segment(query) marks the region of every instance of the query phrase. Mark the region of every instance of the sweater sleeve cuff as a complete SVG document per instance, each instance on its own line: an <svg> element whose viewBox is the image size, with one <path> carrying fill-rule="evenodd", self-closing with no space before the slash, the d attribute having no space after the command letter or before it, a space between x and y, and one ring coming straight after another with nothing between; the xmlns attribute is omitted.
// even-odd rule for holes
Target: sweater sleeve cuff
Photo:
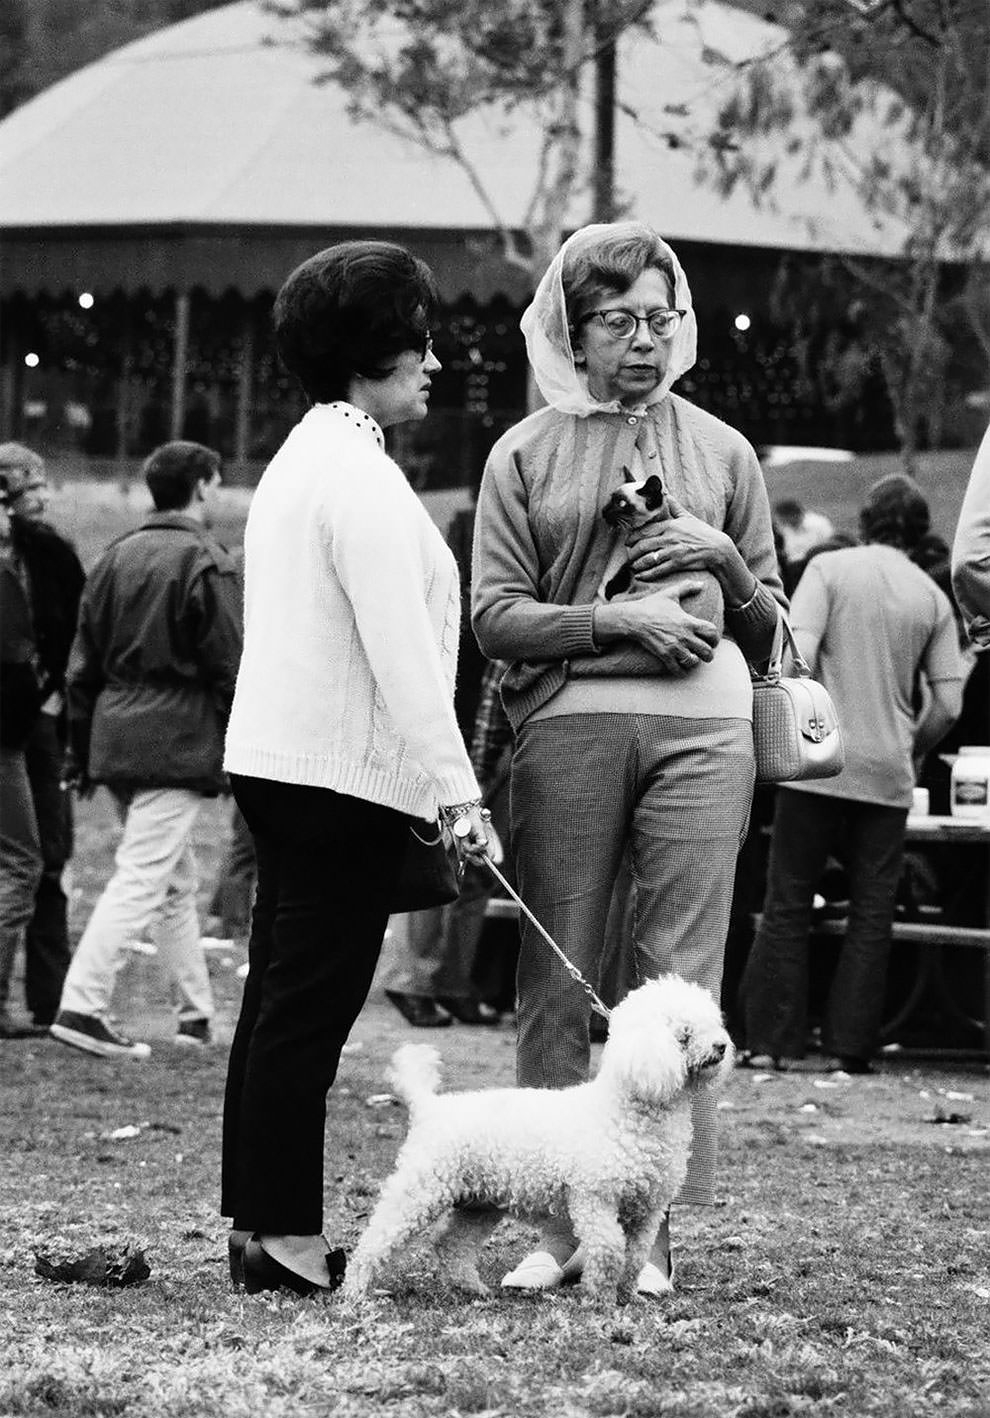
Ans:
<svg viewBox="0 0 990 1418"><path fill-rule="evenodd" d="M738 607L726 606L726 622L747 660L756 664L761 663L769 657L779 614L781 609L773 595L762 583L758 583L755 593L746 603Z"/></svg>
<svg viewBox="0 0 990 1418"><path fill-rule="evenodd" d="M469 769L464 771L446 774L436 779L435 784L438 799L441 805L445 805L480 800L483 795L474 773Z"/></svg>
<svg viewBox="0 0 990 1418"><path fill-rule="evenodd" d="M562 617L559 647L562 659L583 655L597 655L601 648L595 643L593 631L594 625L594 602L589 604L562 607Z"/></svg>

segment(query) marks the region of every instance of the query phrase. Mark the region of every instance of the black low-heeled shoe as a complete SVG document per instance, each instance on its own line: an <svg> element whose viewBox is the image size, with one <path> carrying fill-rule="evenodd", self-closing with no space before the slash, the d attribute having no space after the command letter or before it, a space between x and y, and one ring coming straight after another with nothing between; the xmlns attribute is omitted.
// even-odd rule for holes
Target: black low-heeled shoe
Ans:
<svg viewBox="0 0 990 1418"><path fill-rule="evenodd" d="M335 1290L343 1281L346 1264L346 1253L340 1249L329 1250L325 1255L328 1277L327 1285L317 1284L285 1266L264 1250L256 1232L245 1244L242 1256L242 1268L244 1287L248 1294L286 1289L302 1297Z"/></svg>
<svg viewBox="0 0 990 1418"><path fill-rule="evenodd" d="M243 1286L244 1282L243 1259L245 1246L252 1233L244 1230L232 1229L228 1235L228 1257L230 1277L235 1289Z"/></svg>

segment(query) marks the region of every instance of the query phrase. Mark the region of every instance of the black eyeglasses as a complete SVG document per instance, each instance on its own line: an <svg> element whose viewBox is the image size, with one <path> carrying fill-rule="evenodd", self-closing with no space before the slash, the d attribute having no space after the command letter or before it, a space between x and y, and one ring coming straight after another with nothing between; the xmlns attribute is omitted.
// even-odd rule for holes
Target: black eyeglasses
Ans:
<svg viewBox="0 0 990 1418"><path fill-rule="evenodd" d="M633 336L641 323L645 323L652 336L663 341L672 339L687 312L680 309L657 309L640 316L622 308L607 308L591 311L583 317L583 322L594 318L600 320L607 333L614 339L626 339Z"/></svg>

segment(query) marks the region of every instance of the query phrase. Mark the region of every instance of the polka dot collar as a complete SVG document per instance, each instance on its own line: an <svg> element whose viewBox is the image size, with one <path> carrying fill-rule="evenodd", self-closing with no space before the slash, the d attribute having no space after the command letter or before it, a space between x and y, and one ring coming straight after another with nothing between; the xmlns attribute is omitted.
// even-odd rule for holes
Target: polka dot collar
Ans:
<svg viewBox="0 0 990 1418"><path fill-rule="evenodd" d="M368 432L375 441L380 449L384 450L385 445L383 432L378 424L368 413L346 401L337 400L322 406L341 416L352 426Z"/></svg>

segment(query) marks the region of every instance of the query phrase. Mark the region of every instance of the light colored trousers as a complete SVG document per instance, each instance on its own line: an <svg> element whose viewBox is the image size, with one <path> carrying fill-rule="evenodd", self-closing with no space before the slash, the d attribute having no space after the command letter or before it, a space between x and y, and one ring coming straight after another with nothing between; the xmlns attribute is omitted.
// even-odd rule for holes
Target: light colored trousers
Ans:
<svg viewBox="0 0 990 1418"><path fill-rule="evenodd" d="M626 846L636 894L630 955L619 977L636 982L671 971L707 988L718 1002L737 855L748 821L754 778L752 731L749 721L615 713L554 716L523 725L511 767L511 838L520 893L532 911L590 983L599 988L608 913ZM587 1079L590 1059L588 1000L532 926L524 921L518 972L517 1080L520 1086L565 1087ZM687 1177L677 1202L698 1205L713 1202L717 1115L714 1095L706 1092L695 1097L693 1142Z"/></svg>
<svg viewBox="0 0 990 1418"><path fill-rule="evenodd" d="M173 1003L182 1019L213 1017L212 990L201 944L196 902L198 879L191 837L204 798L198 792L177 788L138 789L129 797L116 795L124 832L115 856L115 870L95 907L73 957L63 989L60 1008L89 1015L107 1012L125 947L128 943L150 937L157 950L160 964L170 983Z"/></svg>

